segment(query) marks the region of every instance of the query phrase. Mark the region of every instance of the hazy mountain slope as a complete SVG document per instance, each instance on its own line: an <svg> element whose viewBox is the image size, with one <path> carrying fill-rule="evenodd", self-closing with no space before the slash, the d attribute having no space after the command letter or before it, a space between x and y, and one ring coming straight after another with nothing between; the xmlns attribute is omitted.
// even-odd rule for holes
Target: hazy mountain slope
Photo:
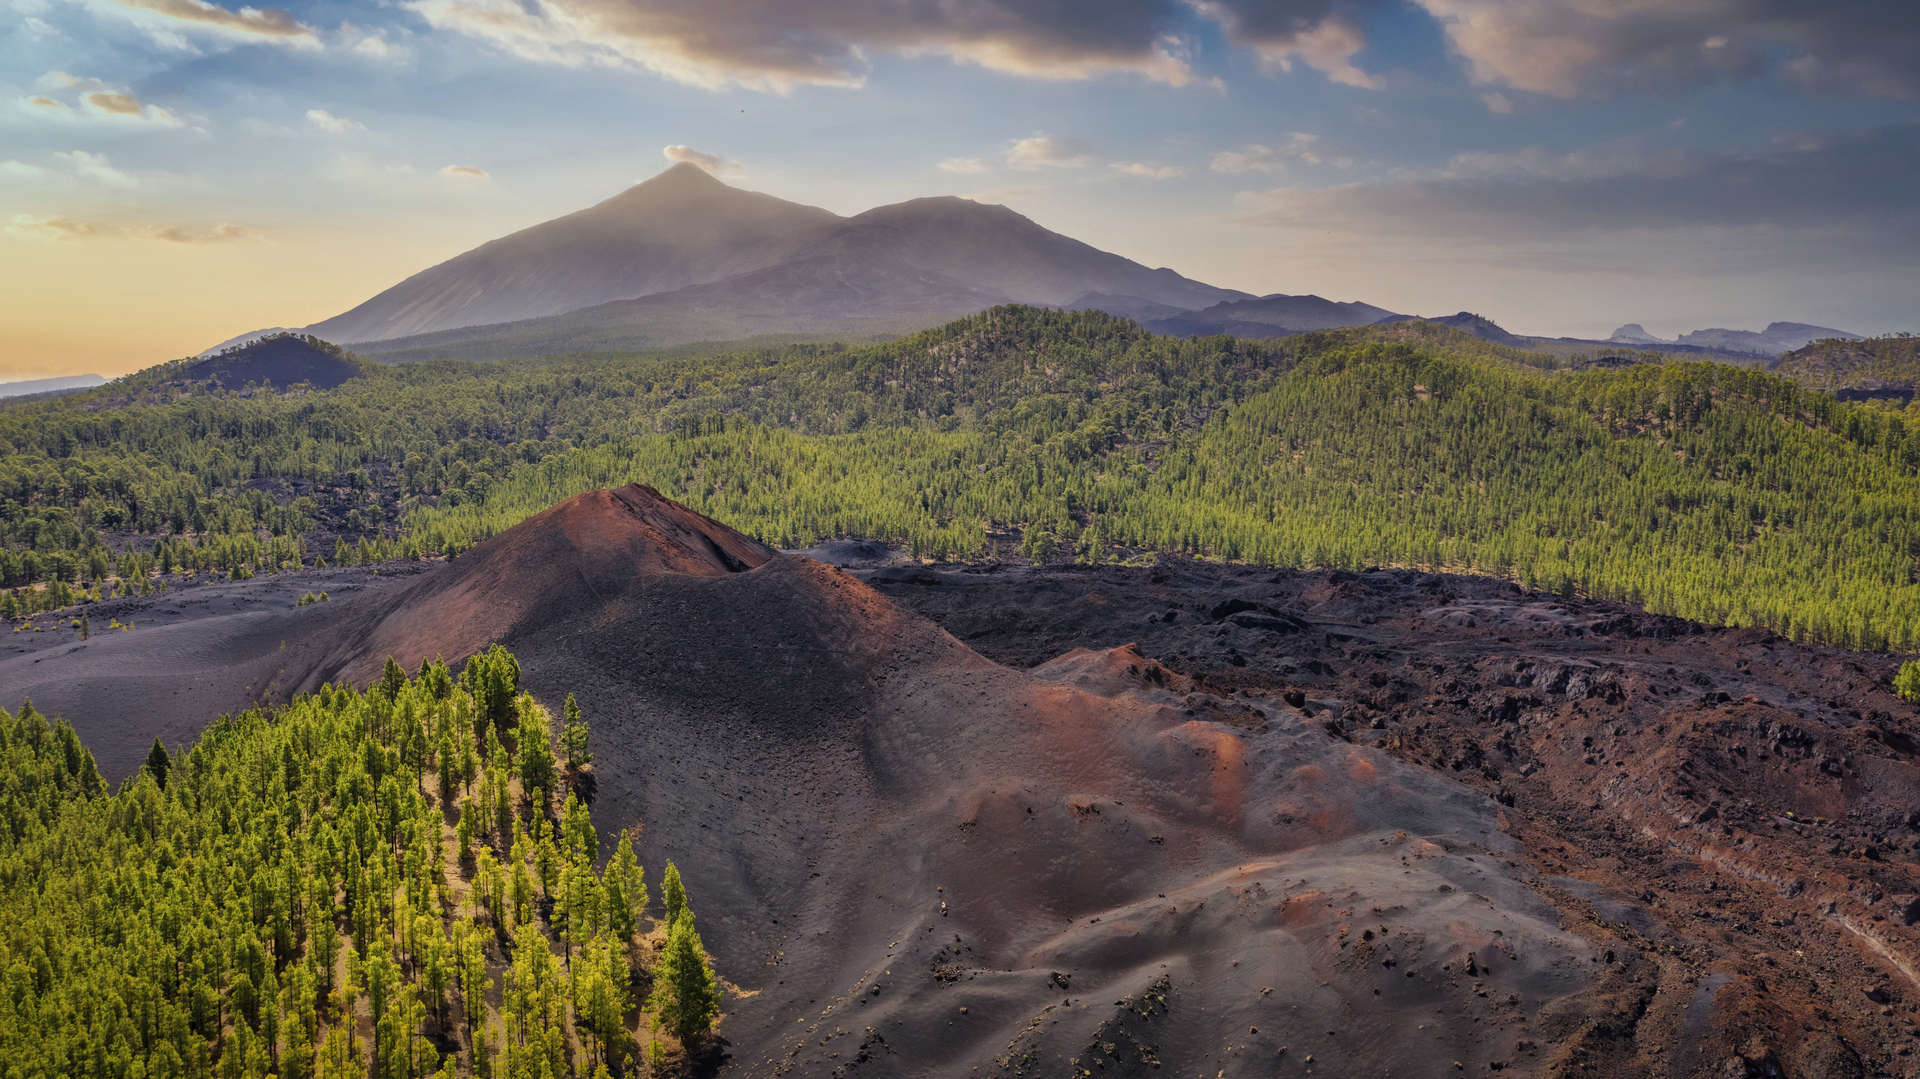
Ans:
<svg viewBox="0 0 1920 1079"><path fill-rule="evenodd" d="M402 362L452 356L471 359L661 347L700 341L721 341L770 336L800 339L829 336L853 339L898 336L1002 303L1007 298L878 254L868 257L843 252L807 256L717 282L595 306L565 314L504 325L477 326L369 343L359 348L368 355Z"/></svg>
<svg viewBox="0 0 1920 1079"><path fill-rule="evenodd" d="M80 375L5 382L0 382L0 398L69 391L88 388L104 384L105 379L95 374Z"/></svg>
<svg viewBox="0 0 1920 1079"><path fill-rule="evenodd" d="M1255 337L1283 336L1288 334L1371 324L1393 315L1391 311L1358 301L1336 302L1314 295L1300 296L1274 294L1254 299L1221 302L1207 308L1152 322L1148 327L1156 331L1184 336L1220 334Z"/></svg>
<svg viewBox="0 0 1920 1079"><path fill-rule="evenodd" d="M1153 269L1044 228L1009 208L952 197L922 198L869 210L848 220L827 243L827 249L864 258L885 258L935 272L1023 303L1065 304L1090 292L1113 293L1184 308L1246 298L1246 294L1193 281L1165 268Z"/></svg>
<svg viewBox="0 0 1920 1079"><path fill-rule="evenodd" d="M1089 292L1064 305L1067 310L1096 310L1144 324L1156 320L1179 316L1187 313L1186 309L1174 305L1162 303L1134 296L1097 292Z"/></svg>
<svg viewBox="0 0 1920 1079"><path fill-rule="evenodd" d="M1727 351L1778 355L1822 339L1858 339L1858 335L1840 330L1798 323L1776 321L1760 332L1716 328L1702 329L1683 334L1677 340L1677 344Z"/></svg>
<svg viewBox="0 0 1920 1079"><path fill-rule="evenodd" d="M308 327L310 332L336 341L361 342L467 326L527 319L706 282L769 265L817 240L841 220L831 212L729 187L694 166L682 164L595 206L500 238L415 275L349 311Z"/></svg>

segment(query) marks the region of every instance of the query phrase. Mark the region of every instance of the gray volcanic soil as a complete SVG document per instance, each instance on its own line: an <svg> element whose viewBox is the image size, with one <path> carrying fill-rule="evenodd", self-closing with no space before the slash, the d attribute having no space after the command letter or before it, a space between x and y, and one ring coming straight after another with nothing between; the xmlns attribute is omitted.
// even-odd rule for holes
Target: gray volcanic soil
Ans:
<svg viewBox="0 0 1920 1079"><path fill-rule="evenodd" d="M215 718L262 703L281 702L312 673L313 664L307 650L315 638L331 632L336 614L356 596L396 587L431 564L398 561L378 567L340 567L261 576L241 581L202 578L194 585L173 577L167 594L118 598L85 607L92 637L82 642L68 623L78 610L44 613L13 624L36 627L0 636L0 706L16 710L25 699L47 715L68 717L109 782L117 782L139 769L155 736L174 746L190 743ZM334 602L295 607L302 593L325 591ZM114 620L133 628L112 629Z"/></svg>
<svg viewBox="0 0 1920 1079"><path fill-rule="evenodd" d="M742 1075L1456 1075L1914 1075L1916 780L1914 710L1884 692L1893 661L1692 626L1610 604L1558 600L1492 581L1413 574L1290 573L1172 561L1151 569L887 567L851 574L767 549L637 487L574 498L444 566L318 608L246 610L209 605L205 643L188 622L24 654L0 661L0 701L35 667L43 691L67 677L92 687L64 708L100 753L99 735L146 749L140 695L152 678L210 702L273 673L273 693L375 675L385 655L458 659L493 638L516 650L527 686L552 707L571 689L594 724L597 821L633 831L646 864L679 863L729 992L724 1063ZM179 633L178 646L132 645L146 634ZM890 561L864 546L816 553Z"/></svg>

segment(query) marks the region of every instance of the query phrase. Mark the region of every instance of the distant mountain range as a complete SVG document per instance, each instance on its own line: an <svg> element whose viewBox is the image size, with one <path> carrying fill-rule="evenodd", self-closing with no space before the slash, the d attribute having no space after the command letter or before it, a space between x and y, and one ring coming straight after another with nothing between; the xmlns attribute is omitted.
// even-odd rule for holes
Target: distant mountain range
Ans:
<svg viewBox="0 0 1920 1079"><path fill-rule="evenodd" d="M1651 335L1639 323L1629 323L1616 330L1608 340L1612 343L1639 346L1675 345L1717 352L1741 353L1777 357L1818 340L1861 340L1861 335L1841 330L1801 323L1775 321L1759 332L1719 328L1702 329L1682 334L1675 340L1667 340Z"/></svg>
<svg viewBox="0 0 1920 1079"><path fill-rule="evenodd" d="M760 337L869 339L902 335L1002 303L1107 311L1163 334L1269 337L1419 318L1363 302L1284 294L1258 296L1193 280L1166 268L1152 268L1051 231L1005 207L952 197L918 198L848 216L729 186L693 164L681 164L594 206L508 235L421 271L353 308L298 331L350 346L363 356L396 361L625 350ZM1855 335L1796 323L1773 323L1766 331L1700 330L1667 342L1630 323L1606 341L1528 338L1511 334L1483 316L1462 312L1433 320L1503 345L1560 349L1619 346L1695 355L1775 356L1819 338ZM201 355L276 333L278 328L239 336Z"/></svg>
<svg viewBox="0 0 1920 1079"><path fill-rule="evenodd" d="M62 393L103 385L106 380L97 374L84 374L73 376L66 376L6 382L0 382L0 398L7 398L39 394Z"/></svg>
<svg viewBox="0 0 1920 1079"><path fill-rule="evenodd" d="M851 217L728 186L694 165L682 164L593 207L495 240L415 275L346 312L305 329L370 355L431 354L448 351L556 351L660 345L765 334L820 335L901 333L1007 301L1063 307L1091 294L1156 314L1175 314L1252 296L1190 280L1168 269L1150 268L1042 228L1009 209L952 197L924 198L881 207Z"/></svg>
<svg viewBox="0 0 1920 1079"><path fill-rule="evenodd" d="M1008 208L951 197L922 198L876 208L851 217L731 187L693 165L681 164L591 208L513 233L422 271L346 312L308 327L303 332L350 345L360 354L391 360L599 351L758 337L883 337L911 332L1001 303L1104 310L1168 334L1273 337L1412 317L1369 304L1281 294L1257 296L1192 280L1166 268L1151 268L1044 228ZM1504 343L1518 340L1484 319L1464 313L1442 320ZM214 350L279 330L242 335Z"/></svg>

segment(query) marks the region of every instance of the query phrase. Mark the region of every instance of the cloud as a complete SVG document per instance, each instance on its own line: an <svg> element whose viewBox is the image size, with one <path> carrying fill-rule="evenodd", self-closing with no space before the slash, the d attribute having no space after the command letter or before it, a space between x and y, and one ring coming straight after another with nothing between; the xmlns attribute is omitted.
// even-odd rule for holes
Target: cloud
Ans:
<svg viewBox="0 0 1920 1079"><path fill-rule="evenodd" d="M485 170L476 166L450 164L442 167L439 171L441 176L466 181L485 181L490 179L490 174Z"/></svg>
<svg viewBox="0 0 1920 1079"><path fill-rule="evenodd" d="M174 113L163 107L142 102L132 94L122 92L96 91L85 95L83 99L89 107L109 117L134 120L166 127L182 127L182 122Z"/></svg>
<svg viewBox="0 0 1920 1079"><path fill-rule="evenodd" d="M1415 0L1441 22L1451 48L1465 60L1474 81L1563 98L1596 97L1776 74L1808 90L1908 100L1920 98L1920 22L1910 4L1883 0L1688 0L1684 3L1651 3L1635 0Z"/></svg>
<svg viewBox="0 0 1920 1079"><path fill-rule="evenodd" d="M118 7L163 19L169 24L189 29L210 31L232 38L313 47L319 44L318 33L286 10L246 6L233 10L202 0L107 0Z"/></svg>
<svg viewBox="0 0 1920 1079"><path fill-rule="evenodd" d="M47 170L39 166L17 160L10 159L5 161L0 161L0 177L19 179L33 179L45 175Z"/></svg>
<svg viewBox="0 0 1920 1079"><path fill-rule="evenodd" d="M85 101L94 108L107 113L119 115L138 115L142 112L141 104L138 99L129 94L106 92L95 92L86 96Z"/></svg>
<svg viewBox="0 0 1920 1079"><path fill-rule="evenodd" d="M404 4L434 28L464 34L526 60L571 66L636 67L676 81L710 89L734 86L782 94L803 85L856 87L865 83L873 55L935 56L1022 77L1070 81L1123 74L1177 87L1200 81L1192 65L1194 14L1218 25L1231 43L1253 49L1270 70L1286 70L1297 60L1348 86L1376 87L1378 80L1355 67L1352 59L1366 47L1360 15L1389 0L1052 0L1045 4L1005 0L709 0L699 5L676 0L409 0Z"/></svg>
<svg viewBox="0 0 1920 1079"><path fill-rule="evenodd" d="M305 118L310 126L326 134L339 135L361 133L367 130L366 126L360 122L336 115L325 109L314 108L306 111Z"/></svg>
<svg viewBox="0 0 1920 1079"><path fill-rule="evenodd" d="M1182 167L1174 165L1160 165L1141 162L1112 162L1109 167L1121 175L1154 180L1167 180L1184 176L1186 170Z"/></svg>
<svg viewBox="0 0 1920 1079"><path fill-rule="evenodd" d="M392 62L403 62L411 58L412 52L408 46L390 41L384 28L368 30L349 22L342 22L335 33L340 44L356 55L374 60Z"/></svg>
<svg viewBox="0 0 1920 1079"><path fill-rule="evenodd" d="M49 97L41 95L28 98L28 104L35 107L53 110L64 110L68 107L64 103Z"/></svg>
<svg viewBox="0 0 1920 1079"><path fill-rule="evenodd" d="M715 154L707 153L686 145L674 144L663 147L662 153L666 160L675 164L685 163L694 165L711 174L728 174L740 172L743 168L740 163Z"/></svg>
<svg viewBox="0 0 1920 1079"><path fill-rule="evenodd" d="M1012 141L1004 157L1009 167L1024 170L1047 168L1078 168L1087 166L1092 159L1085 146L1077 140L1044 134L1037 134Z"/></svg>
<svg viewBox="0 0 1920 1079"><path fill-rule="evenodd" d="M1644 153L1620 144L1567 152L1532 150L1503 154L1461 154L1435 174L1388 182L1250 192L1240 196L1243 221L1282 227L1420 236L1438 240L1476 242L1550 239L1574 246L1586 234L1656 233L1714 228L1759 229L1781 239L1780 259L1790 264L1796 257L1788 236L1848 237L1862 248L1901 246L1920 252L1920 205L1912 197L1910 178L1920 155L1920 124L1785 142L1758 153L1705 155L1685 152Z"/></svg>
<svg viewBox="0 0 1920 1079"><path fill-rule="evenodd" d="M1352 59L1366 48L1366 41L1356 10L1325 0L1192 0L1193 8L1220 25L1229 40L1252 49L1269 71L1289 72L1296 60L1324 74L1330 81L1359 88L1380 89L1384 83L1355 66Z"/></svg>
<svg viewBox="0 0 1920 1079"><path fill-rule="evenodd" d="M105 155L82 150L55 152L52 156L67 167L76 176L109 186L127 188L139 186L137 180L129 174L112 166Z"/></svg>
<svg viewBox="0 0 1920 1079"><path fill-rule="evenodd" d="M1294 132L1280 145L1251 144L1238 149L1216 153L1209 162L1210 170L1222 174L1271 173L1282 172L1291 162L1312 166L1352 167L1353 158L1347 151L1327 144L1316 133Z"/></svg>
<svg viewBox="0 0 1920 1079"><path fill-rule="evenodd" d="M990 167L985 161L976 157L953 157L941 160L936 167L943 171L958 174L981 174L989 171Z"/></svg>
<svg viewBox="0 0 1920 1079"><path fill-rule="evenodd" d="M39 217L23 214L15 217L8 228L10 232L44 235L58 240L108 238L146 239L181 244L198 244L217 243L251 238L259 235L255 230L233 224L221 223L203 227L168 225L101 223L65 217Z"/></svg>

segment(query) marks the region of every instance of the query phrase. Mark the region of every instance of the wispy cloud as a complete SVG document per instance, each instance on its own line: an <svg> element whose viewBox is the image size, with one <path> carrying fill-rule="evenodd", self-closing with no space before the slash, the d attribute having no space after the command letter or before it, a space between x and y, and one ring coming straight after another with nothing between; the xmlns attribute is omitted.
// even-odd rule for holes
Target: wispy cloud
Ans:
<svg viewBox="0 0 1920 1079"><path fill-rule="evenodd" d="M740 163L716 154L705 152L683 144L673 144L663 147L662 152L664 158L671 163L677 164L684 163L694 165L711 174L728 174L740 172L742 168Z"/></svg>
<svg viewBox="0 0 1920 1079"><path fill-rule="evenodd" d="M981 174L989 171L990 167L986 162L977 157L950 157L939 162L936 167L945 172L965 175L972 174Z"/></svg>
<svg viewBox="0 0 1920 1079"><path fill-rule="evenodd" d="M1166 180L1178 178L1185 175L1186 171L1182 166L1139 162L1112 162L1109 167L1119 174L1131 177L1155 180Z"/></svg>
<svg viewBox="0 0 1920 1079"><path fill-rule="evenodd" d="M1078 140L1041 133L1012 141L1004 157L1008 166L1015 169L1030 170L1045 168L1081 168L1091 163L1092 158L1086 146Z"/></svg>
<svg viewBox="0 0 1920 1079"><path fill-rule="evenodd" d="M360 133L367 130L365 125L357 121L337 115L325 109L313 108L306 111L305 117L309 125L315 129L328 134L341 135Z"/></svg>
<svg viewBox="0 0 1920 1079"><path fill-rule="evenodd" d="M112 187L129 188L138 186L138 182L132 175L113 166L105 155L84 150L57 151L51 156L75 176Z"/></svg>
<svg viewBox="0 0 1920 1079"><path fill-rule="evenodd" d="M1290 133L1285 142L1275 145L1255 144L1217 153L1210 159L1209 168L1216 173L1230 174L1282 172L1291 162L1312 166L1327 165L1342 168L1351 167L1354 158L1347 151L1329 146L1316 134L1304 132Z"/></svg>
<svg viewBox="0 0 1920 1079"><path fill-rule="evenodd" d="M7 231L24 234L36 234L60 240L115 238L145 239L180 244L210 244L253 238L259 235L256 230L228 223L200 226L129 224L91 221L62 216L44 217L23 214L14 217Z"/></svg>
<svg viewBox="0 0 1920 1079"><path fill-rule="evenodd" d="M470 181L485 181L490 179L490 174L485 170L476 166L449 164L440 169L440 175L457 180Z"/></svg>
<svg viewBox="0 0 1920 1079"><path fill-rule="evenodd" d="M159 19L172 26L191 31L207 31L234 38L274 42L304 47L316 47L319 43L318 32L286 10L247 6L232 10L203 0L105 0L105 2L140 16Z"/></svg>

